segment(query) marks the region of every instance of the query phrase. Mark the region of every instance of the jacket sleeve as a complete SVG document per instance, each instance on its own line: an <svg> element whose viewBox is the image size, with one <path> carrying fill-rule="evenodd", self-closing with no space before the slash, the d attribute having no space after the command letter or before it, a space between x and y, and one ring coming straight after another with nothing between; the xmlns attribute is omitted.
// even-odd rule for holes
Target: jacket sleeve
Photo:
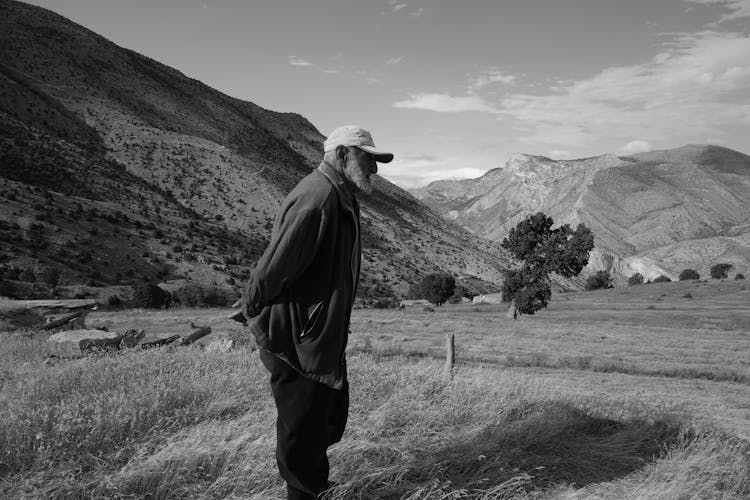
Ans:
<svg viewBox="0 0 750 500"><path fill-rule="evenodd" d="M258 262L244 291L242 301L242 312L248 319L257 316L265 306L269 304L301 276L313 260L318 250L320 233L322 234L323 217L319 209L297 209L293 206L284 213L268 247Z"/></svg>

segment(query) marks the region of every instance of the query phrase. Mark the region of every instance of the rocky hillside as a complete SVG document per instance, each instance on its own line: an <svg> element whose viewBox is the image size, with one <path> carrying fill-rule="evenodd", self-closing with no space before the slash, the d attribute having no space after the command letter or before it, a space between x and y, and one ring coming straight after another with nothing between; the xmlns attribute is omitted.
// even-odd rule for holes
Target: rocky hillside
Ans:
<svg viewBox="0 0 750 500"><path fill-rule="evenodd" d="M298 114L273 112L223 94L167 66L119 46L51 11L10 0L0 1L0 266L37 272L50 267L62 270L62 283L125 284L138 280L192 281L236 289L266 245L276 208L289 189L321 161L323 136L310 122ZM445 220L408 193L383 179L376 179L376 193L363 203L364 254L362 296L404 295L409 284L427 272L450 271L478 291L496 288L509 259L495 245Z"/></svg>
<svg viewBox="0 0 750 500"><path fill-rule="evenodd" d="M594 230L596 246L590 265L594 269L610 269L625 277L637 271L651 279L664 273L675 279L684 268L694 268L707 277L711 265L721 262L733 264L733 271L745 273L750 269L750 156L729 149L707 145L690 145L679 148L620 157L609 155L570 161L555 161L545 157L517 154L503 168L495 169L479 178L461 181L439 181L414 191L415 196L453 221L482 236L499 242L520 219L540 210L553 217L556 223L585 224Z"/></svg>

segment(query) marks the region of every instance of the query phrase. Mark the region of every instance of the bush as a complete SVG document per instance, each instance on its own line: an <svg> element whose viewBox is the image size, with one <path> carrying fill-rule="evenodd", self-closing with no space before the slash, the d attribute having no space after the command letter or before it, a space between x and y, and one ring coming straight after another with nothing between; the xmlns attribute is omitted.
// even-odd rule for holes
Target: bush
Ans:
<svg viewBox="0 0 750 500"><path fill-rule="evenodd" d="M462 299L472 294L462 285L456 285L454 293L448 298L448 303L452 304L456 304L461 303Z"/></svg>
<svg viewBox="0 0 750 500"><path fill-rule="evenodd" d="M680 274L678 279L681 281L692 280L696 280L700 279L700 274L696 271L692 269L684 269Z"/></svg>
<svg viewBox="0 0 750 500"><path fill-rule="evenodd" d="M58 269L51 267L43 269L39 275L39 277L42 281L44 283L55 289L59 283L60 277L60 273Z"/></svg>
<svg viewBox="0 0 750 500"><path fill-rule="evenodd" d="M22 271L19 276L19 280L27 282L32 283L36 281L36 276L33 270L34 269L27 268Z"/></svg>
<svg viewBox="0 0 750 500"><path fill-rule="evenodd" d="M225 293L221 290L215 287L206 287L196 284L189 284L177 289L173 294L174 300L182 306L191 307L215 307L228 305L230 301Z"/></svg>
<svg viewBox="0 0 750 500"><path fill-rule="evenodd" d="M170 295L156 284L151 282L138 282L134 287L133 306L151 309L156 309L169 306L170 301Z"/></svg>
<svg viewBox="0 0 750 500"><path fill-rule="evenodd" d="M654 283L671 282L672 281L668 276L664 275L661 275L659 276L653 280L653 284Z"/></svg>
<svg viewBox="0 0 750 500"><path fill-rule="evenodd" d="M628 278L628 285L631 286L636 285L640 285L644 283L644 278L642 274L640 273L635 273Z"/></svg>
<svg viewBox="0 0 750 500"><path fill-rule="evenodd" d="M731 269L733 265L726 263L720 263L711 267L710 272L711 277L717 279L726 278L728 274L729 269Z"/></svg>
<svg viewBox="0 0 750 500"><path fill-rule="evenodd" d="M609 272L605 270L599 270L593 276L589 276L585 284L585 289L588 290L606 289L612 287L611 281L611 277Z"/></svg>
<svg viewBox="0 0 750 500"><path fill-rule="evenodd" d="M2 274L2 278L8 280L19 280L20 274L21 274L21 270L17 268L13 267L8 267L4 269Z"/></svg>
<svg viewBox="0 0 750 500"><path fill-rule="evenodd" d="M735 280L738 280L745 279L744 275L741 273L737 273L735 276Z"/></svg>
<svg viewBox="0 0 750 500"><path fill-rule="evenodd" d="M13 286L11 284L4 281L0 281L0 297L15 298Z"/></svg>
<svg viewBox="0 0 750 500"><path fill-rule="evenodd" d="M123 300L117 295L112 295L108 298L107 302L110 307L115 308L122 306L123 302Z"/></svg>
<svg viewBox="0 0 750 500"><path fill-rule="evenodd" d="M411 299L425 299L438 306L444 304L453 294L455 290L455 278L447 273L434 273L425 276L418 285L413 285L408 292Z"/></svg>

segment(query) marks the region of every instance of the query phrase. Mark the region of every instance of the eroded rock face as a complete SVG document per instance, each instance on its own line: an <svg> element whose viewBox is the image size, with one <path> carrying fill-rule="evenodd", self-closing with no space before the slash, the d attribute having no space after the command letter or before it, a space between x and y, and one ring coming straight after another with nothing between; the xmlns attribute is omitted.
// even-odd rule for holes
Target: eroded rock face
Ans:
<svg viewBox="0 0 750 500"><path fill-rule="evenodd" d="M541 211L552 217L556 224L585 224L594 231L596 247L591 256L590 271L605 270L625 276L639 272L649 279L662 274L675 277L688 266L706 275L710 266L718 261L732 263L739 273L750 268L750 156L721 147L691 145L671 150L642 153L625 157L609 155L577 160L556 161L545 157L520 154L513 156L504 168L492 170L480 178L461 181L439 181L412 192L415 196L474 233L500 242L514 226L529 215Z"/></svg>

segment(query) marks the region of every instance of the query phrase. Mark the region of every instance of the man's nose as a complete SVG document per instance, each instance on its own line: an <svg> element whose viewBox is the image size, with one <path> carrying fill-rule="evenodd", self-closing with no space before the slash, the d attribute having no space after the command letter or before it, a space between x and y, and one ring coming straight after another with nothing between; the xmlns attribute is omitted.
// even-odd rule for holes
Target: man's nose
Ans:
<svg viewBox="0 0 750 500"><path fill-rule="evenodd" d="M377 163L376 161L372 161L371 164L370 171L372 174L376 174L378 170Z"/></svg>

